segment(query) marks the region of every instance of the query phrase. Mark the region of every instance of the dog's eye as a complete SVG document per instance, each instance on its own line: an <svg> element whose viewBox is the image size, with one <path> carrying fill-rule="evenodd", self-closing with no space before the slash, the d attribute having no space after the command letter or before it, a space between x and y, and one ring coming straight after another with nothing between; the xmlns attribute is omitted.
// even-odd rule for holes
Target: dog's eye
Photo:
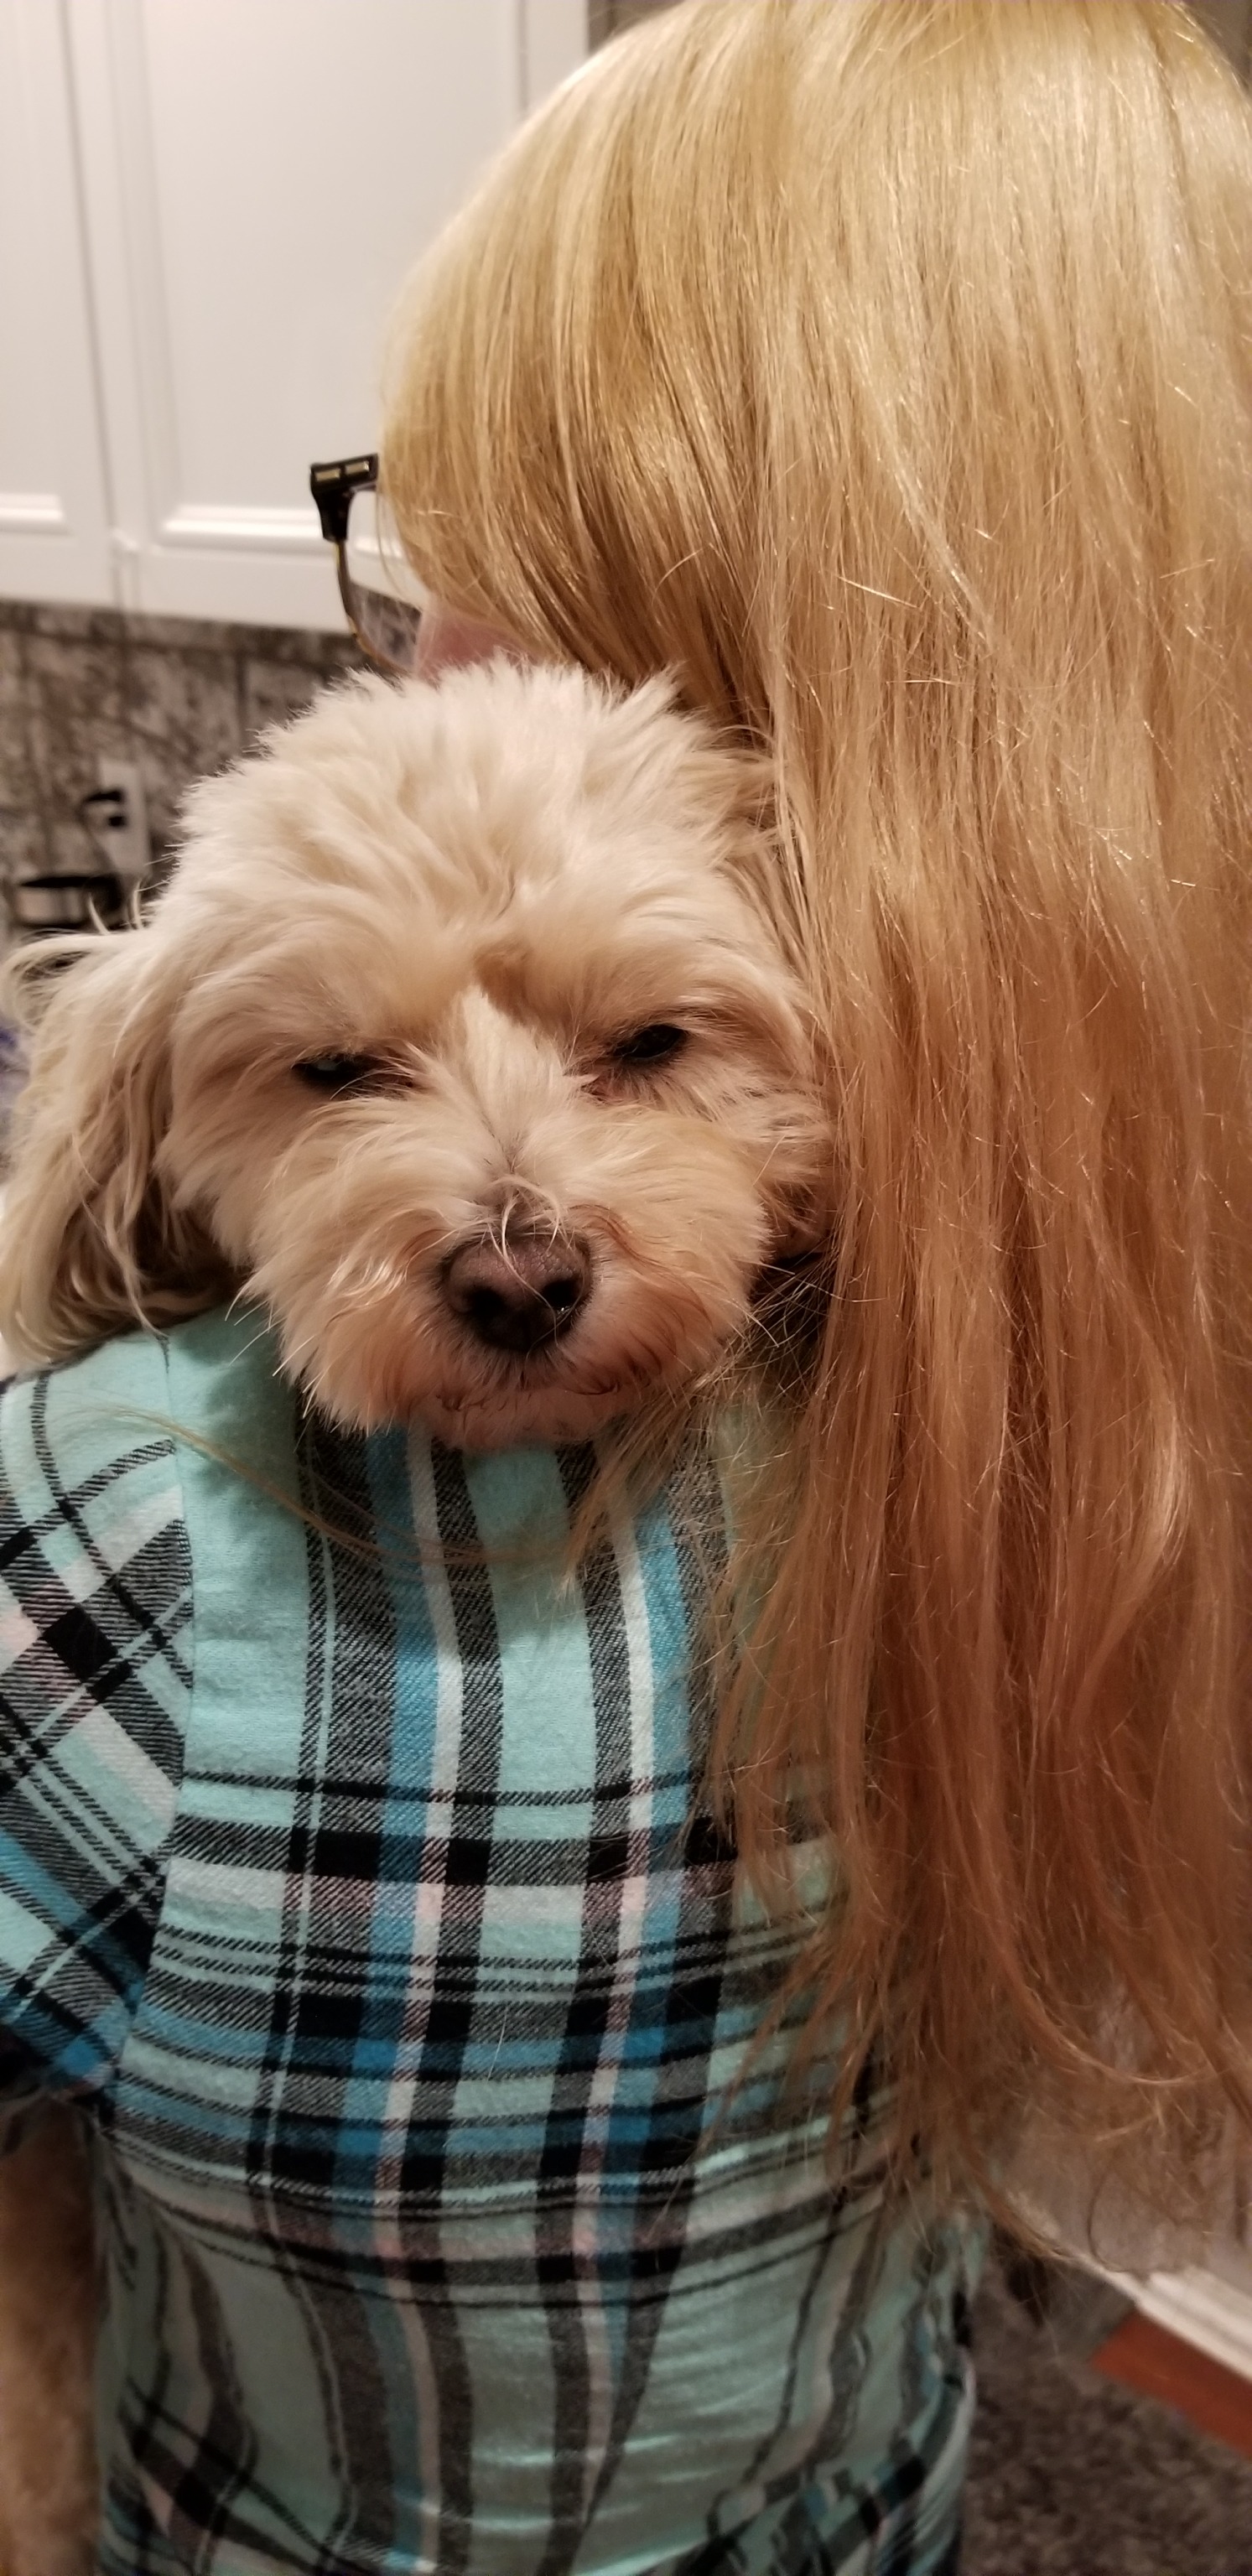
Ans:
<svg viewBox="0 0 1252 2576"><path fill-rule="evenodd" d="M681 1053L688 1043L688 1032L672 1023L657 1023L644 1026L618 1041L610 1050L613 1063L627 1068L660 1066L669 1063Z"/></svg>
<svg viewBox="0 0 1252 2576"><path fill-rule="evenodd" d="M328 1052L296 1062L293 1070L297 1077L312 1090L326 1095L361 1089L376 1079L381 1069L377 1059L367 1056Z"/></svg>

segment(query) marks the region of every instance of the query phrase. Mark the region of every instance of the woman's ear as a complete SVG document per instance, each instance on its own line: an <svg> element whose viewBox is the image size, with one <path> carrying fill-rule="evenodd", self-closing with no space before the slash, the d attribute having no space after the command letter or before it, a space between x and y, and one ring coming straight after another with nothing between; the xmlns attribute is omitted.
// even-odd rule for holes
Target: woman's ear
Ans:
<svg viewBox="0 0 1252 2576"><path fill-rule="evenodd" d="M534 658L527 649L501 629L433 600L423 611L419 622L412 677L429 682L437 681L444 672L504 656L524 665Z"/></svg>
<svg viewBox="0 0 1252 2576"><path fill-rule="evenodd" d="M173 944L154 927L27 949L10 971L10 985L30 1031L28 1083L18 1102L0 1233L0 1333L22 1363L67 1357L137 1323L160 1324L205 1307L230 1290L224 1264L199 1221L174 1207L159 1172L158 1152L169 1114L168 1033L185 981Z"/></svg>

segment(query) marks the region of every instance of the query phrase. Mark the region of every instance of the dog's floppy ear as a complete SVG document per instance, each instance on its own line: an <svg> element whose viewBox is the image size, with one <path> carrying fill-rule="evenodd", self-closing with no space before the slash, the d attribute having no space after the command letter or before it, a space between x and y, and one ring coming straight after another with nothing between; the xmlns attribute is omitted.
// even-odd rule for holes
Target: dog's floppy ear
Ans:
<svg viewBox="0 0 1252 2576"><path fill-rule="evenodd" d="M9 990L29 1031L29 1078L15 1111L12 1156L0 1229L0 1332L19 1361L41 1361L69 1356L135 1325L167 1322L214 1302L228 1286L221 1259L198 1221L173 1206L160 1174L159 1150L169 1113L168 1033L183 981L171 943L152 927L41 944L24 952L9 971Z"/></svg>

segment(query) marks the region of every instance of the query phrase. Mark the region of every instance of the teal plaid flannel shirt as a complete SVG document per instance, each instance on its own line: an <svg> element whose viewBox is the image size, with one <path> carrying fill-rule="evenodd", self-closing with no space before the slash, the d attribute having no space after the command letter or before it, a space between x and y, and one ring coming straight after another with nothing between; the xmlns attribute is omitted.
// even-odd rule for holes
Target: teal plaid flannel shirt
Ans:
<svg viewBox="0 0 1252 2576"><path fill-rule="evenodd" d="M876 2158L883 2106L868 2088L852 2116L847 2179L831 2187L818 2108L782 2091L785 2031L737 2075L787 1959L785 1935L754 1913L697 1798L708 1719L698 1653L698 1578L683 1530L717 1495L671 1492L561 1581L535 1536L566 1528L593 1465L584 1451L464 1458L415 1435L346 1436L299 1407L260 1319L247 1314L117 1341L80 1363L12 1384L0 1404L0 1927L3 2078L11 2103L44 2093L80 2103L93 2140L107 2294L99 2364L104 2487L100 2576L559 2576L683 2570L683 2576L923 2576L953 2566L972 2393L964 2324L978 2231L884 2207Z"/></svg>

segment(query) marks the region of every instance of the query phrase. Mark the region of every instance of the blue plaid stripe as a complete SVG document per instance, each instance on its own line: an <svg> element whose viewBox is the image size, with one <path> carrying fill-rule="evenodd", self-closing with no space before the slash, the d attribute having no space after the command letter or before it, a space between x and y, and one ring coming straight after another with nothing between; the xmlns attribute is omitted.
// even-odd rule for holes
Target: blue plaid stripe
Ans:
<svg viewBox="0 0 1252 2576"><path fill-rule="evenodd" d="M693 1459L666 1501L615 1528L567 1583L552 1562L595 1466L582 1452L470 1460L398 1432L359 1440L297 1413L253 1319L214 1318L14 1389L3 1405L7 1519L0 1528L7 1778L0 1914L10 1965L14 2082L95 2088L110 2281L103 2412L115 2425L101 2576L236 2576L266 2568L329 2576L660 2571L934 2570L951 2547L970 2397L958 2322L972 2251L960 2230L884 2218L874 2162L881 2105L867 2085L852 2117L845 2185L828 2186L818 2106L783 2096L786 2032L734 2086L787 1956L783 1935L743 1906L732 1858L697 1812L709 1718L698 1638L720 1507L712 1468Z"/></svg>

